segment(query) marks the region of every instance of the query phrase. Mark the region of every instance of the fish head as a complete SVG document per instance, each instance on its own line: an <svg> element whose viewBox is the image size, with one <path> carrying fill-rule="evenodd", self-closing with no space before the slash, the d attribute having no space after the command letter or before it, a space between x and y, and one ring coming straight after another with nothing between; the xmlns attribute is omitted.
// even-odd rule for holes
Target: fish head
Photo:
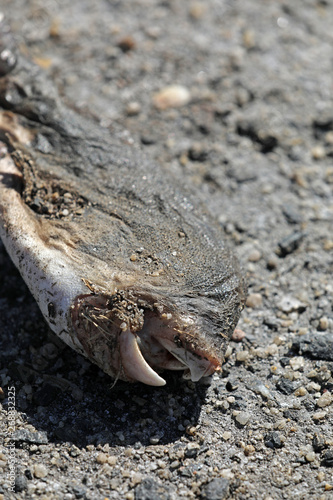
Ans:
<svg viewBox="0 0 333 500"><path fill-rule="evenodd" d="M75 335L84 347L86 354L114 378L129 381L140 381L149 385L164 385L165 381L160 374L166 370L183 371L183 377L195 382L216 372L220 372L224 358L225 352L244 305L245 285L233 273L227 280L225 276L220 288L215 285L214 289L184 290L185 283L171 284L166 278L157 285L146 279L139 284L114 289L113 293L107 293L91 284L92 294L78 296L72 307L72 323Z"/></svg>

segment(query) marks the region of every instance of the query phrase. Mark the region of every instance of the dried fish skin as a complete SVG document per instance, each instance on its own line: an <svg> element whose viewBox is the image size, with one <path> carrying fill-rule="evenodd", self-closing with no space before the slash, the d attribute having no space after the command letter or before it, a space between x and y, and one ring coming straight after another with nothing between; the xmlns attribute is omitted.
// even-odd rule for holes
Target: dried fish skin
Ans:
<svg viewBox="0 0 333 500"><path fill-rule="evenodd" d="M79 115L62 104L53 86L40 69L21 57L16 67L0 80L0 137L2 141L2 157L0 161L0 232L5 245L37 301L49 325L63 340L97 364L113 377L131 381L138 380L151 385L162 385L163 380L156 372L166 369L186 370L193 381L220 369L226 348L244 305L246 285L237 260L224 243L224 235L219 225L206 209L161 166L148 160L139 148L126 143L88 118Z"/></svg>

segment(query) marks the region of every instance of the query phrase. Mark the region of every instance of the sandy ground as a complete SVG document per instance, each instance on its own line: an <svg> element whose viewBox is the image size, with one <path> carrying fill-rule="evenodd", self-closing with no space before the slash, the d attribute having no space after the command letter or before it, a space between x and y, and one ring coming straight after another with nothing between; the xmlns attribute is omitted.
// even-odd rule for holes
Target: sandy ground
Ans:
<svg viewBox="0 0 333 500"><path fill-rule="evenodd" d="M170 173L183 178L219 220L243 264L249 283L249 298L239 326L246 332L246 340L231 343L222 375L195 385L170 373L166 387L158 389L118 382L114 388L106 375L67 348L48 330L36 305L0 242L0 384L3 390L0 418L0 498L169 500L181 498L233 499L328 499L333 497L333 378L333 282L333 82L332 78L333 4L327 0L258 0L156 1L2 0L0 7L9 20L20 48L49 73L67 104L92 116L111 131L123 130ZM156 108L156 95L171 84L186 87L190 100L179 107ZM15 458L16 493L10 493L9 458ZM15 391L15 429L10 416Z"/></svg>

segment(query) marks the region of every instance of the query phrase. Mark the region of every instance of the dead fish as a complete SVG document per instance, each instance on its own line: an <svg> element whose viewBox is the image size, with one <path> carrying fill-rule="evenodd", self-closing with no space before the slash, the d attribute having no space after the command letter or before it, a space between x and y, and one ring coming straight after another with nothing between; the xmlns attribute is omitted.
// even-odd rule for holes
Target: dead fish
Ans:
<svg viewBox="0 0 333 500"><path fill-rule="evenodd" d="M115 379L138 381L155 386L163 386L162 370L179 370L194 381L220 370L226 348L243 309L246 293L246 285L237 260L224 243L221 227L196 198L160 165L150 161L137 146L130 145L90 119L76 113L63 105L52 83L37 66L20 56L17 64L3 64L0 89L0 235L9 254L29 287L50 327L64 342L96 364Z"/></svg>

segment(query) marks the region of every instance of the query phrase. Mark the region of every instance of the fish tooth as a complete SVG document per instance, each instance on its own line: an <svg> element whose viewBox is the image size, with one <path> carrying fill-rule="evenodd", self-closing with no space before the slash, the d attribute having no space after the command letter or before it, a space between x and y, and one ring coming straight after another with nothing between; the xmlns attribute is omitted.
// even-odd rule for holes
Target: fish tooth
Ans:
<svg viewBox="0 0 333 500"><path fill-rule="evenodd" d="M123 368L125 371L127 376L134 379L151 386L162 386L166 384L166 381L157 374L148 364L143 357L138 345L135 335L128 329L122 332L119 339L121 359Z"/></svg>

